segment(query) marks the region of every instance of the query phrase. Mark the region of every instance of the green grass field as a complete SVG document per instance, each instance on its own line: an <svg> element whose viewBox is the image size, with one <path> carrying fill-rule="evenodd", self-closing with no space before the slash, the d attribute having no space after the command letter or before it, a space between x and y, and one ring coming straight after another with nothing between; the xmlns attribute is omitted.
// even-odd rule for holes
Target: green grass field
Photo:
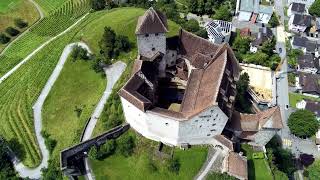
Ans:
<svg viewBox="0 0 320 180"><path fill-rule="evenodd" d="M141 138L136 140L138 145L133 155L127 158L123 156L118 153L109 157L102 161L95 160L91 160L92 167L95 176L97 180L103 180L105 179L116 180L120 179L125 180L133 180L148 179L159 180L166 179L185 180L192 179L198 172L206 159L208 150L207 151L207 147L194 146L187 150L183 150L177 149L174 150L174 157L178 158L181 165L180 169L178 174L173 173L168 170L165 163L163 159L161 159L154 154L158 144L154 142L151 142L145 139L140 137ZM157 169L158 170L153 171L148 168L148 164L150 161L150 157L153 161Z"/></svg>
<svg viewBox="0 0 320 180"><path fill-rule="evenodd" d="M320 98L315 98L304 95L297 93L289 93L289 102L291 107L296 108L296 104L300 101L304 99L312 100L315 101L319 101L320 103Z"/></svg>
<svg viewBox="0 0 320 180"><path fill-rule="evenodd" d="M89 46L94 47L95 41L93 37L89 40L91 36L97 36L82 30L86 27L95 27L92 25L100 21L105 24L95 28L98 32L102 32L103 27L108 25L115 29L117 33L126 35L135 40L134 35L134 25L123 24L122 21L129 21L135 24L138 16L144 13L144 9L128 8L122 8L109 11L102 11L90 14L84 20L68 33L56 39L33 57L16 72L0 85L0 119L0 132L6 139L17 138L24 147L26 153L26 157L23 161L25 165L32 167L37 166L41 159L38 147L34 134L34 129L32 107L59 59L61 53L65 46L71 42L88 39ZM30 38L33 36L27 36L18 41L22 43L10 48L5 54L9 56L0 57L0 75L2 70L9 69L7 65L4 69L1 69L7 63L1 64L3 61L8 62L21 59L27 52L32 50L32 47L37 47L38 42L43 41L45 34L42 36L40 26L38 30L30 31L40 35L34 37L42 37L37 42L27 41L27 37ZM51 121L56 121L56 124L48 123L44 122L45 127L58 141L61 137L62 130L65 137L75 136L74 132L80 132L79 128L84 126L84 120L80 120L77 127L70 131L69 130L70 127L63 127L59 126L59 130L55 125L67 120L63 119L58 119L43 114L43 116ZM49 112L54 112L54 110L60 110L58 106L49 108L50 98L45 108ZM95 97L103 95L95 91L96 95L92 94L92 99L83 100L90 103L94 101ZM66 144L59 143L57 149L74 142L70 142L74 139L70 138ZM130 55L123 55L120 57L126 57L124 61L128 62L130 59ZM111 21L118 18L119 22ZM69 125L73 123L63 122ZM176 30L179 26L175 25ZM52 129L57 130L55 133Z"/></svg>
<svg viewBox="0 0 320 180"><path fill-rule="evenodd" d="M53 11L54 11L64 4L65 3L70 1L71 2L80 2L80 0L35 0L39 5L44 13L45 14L47 15ZM85 0L81 0L83 1Z"/></svg>
<svg viewBox="0 0 320 180"><path fill-rule="evenodd" d="M255 152L249 145L245 144L244 143L241 147L242 151L244 151L245 155L247 156L248 166L248 179L251 180L272 180L273 178L273 176L270 169L267 161L265 160L267 159L254 159L253 157L253 153Z"/></svg>
<svg viewBox="0 0 320 180"><path fill-rule="evenodd" d="M3 13L15 8L18 4L19 6L19 2L20 4L22 0L4 0L0 2L0 13Z"/></svg>
<svg viewBox="0 0 320 180"><path fill-rule="evenodd" d="M85 124L87 120L90 116L103 93L106 86L106 78L101 76L101 74L95 73L91 66L93 62L91 61L78 60L74 62L73 59L69 58L66 63L59 77L53 87L48 97L45 102L43 110L43 129L51 135L50 138L57 140L57 145L51 158L58 161L59 157L60 151L74 144L78 143ZM82 110L80 117L76 111L76 107Z"/></svg>

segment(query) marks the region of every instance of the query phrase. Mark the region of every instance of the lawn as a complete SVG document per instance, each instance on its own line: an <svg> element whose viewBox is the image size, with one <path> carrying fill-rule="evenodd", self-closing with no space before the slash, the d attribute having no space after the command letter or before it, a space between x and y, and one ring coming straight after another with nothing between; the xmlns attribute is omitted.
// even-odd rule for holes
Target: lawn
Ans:
<svg viewBox="0 0 320 180"><path fill-rule="evenodd" d="M178 175L167 170L165 161L154 154L155 150L157 150L158 144L145 139L141 137L136 140L138 144L133 155L127 158L123 156L118 153L109 157L102 161L94 160L91 161L93 171L96 179L101 180L105 179L116 180L120 179L123 180L130 180L151 179L158 180L166 179L185 180L192 179L198 172L202 166L206 159L207 153L208 152L207 147L193 146L187 150L183 150L176 148L174 151L174 157L178 158L181 165ZM150 158L155 165L157 170L153 171L149 167Z"/></svg>
<svg viewBox="0 0 320 180"><path fill-rule="evenodd" d="M242 151L244 152L247 157L248 165L248 179L251 180L272 180L273 178L272 174L267 161L265 160L267 159L254 159L253 157L253 153L256 153L249 145L245 144L244 143L241 147Z"/></svg>
<svg viewBox="0 0 320 180"><path fill-rule="evenodd" d="M4 0L0 2L0 13L3 13L8 11L14 8L21 3L22 0Z"/></svg>
<svg viewBox="0 0 320 180"><path fill-rule="evenodd" d="M78 60L74 62L72 58L69 58L66 63L60 75L49 94L45 102L43 110L43 129L52 136L49 137L58 141L57 145L51 158L58 161L59 157L60 151L74 144L78 143L85 124L87 120L90 116L103 93L106 86L106 78L94 72L91 66L93 62L91 61ZM81 109L81 113L77 114L76 108Z"/></svg>
<svg viewBox="0 0 320 180"><path fill-rule="evenodd" d="M312 100L315 101L319 101L320 103L320 98L316 98L304 95L297 93L289 93L289 102L291 107L296 108L296 104L300 101L304 99Z"/></svg>

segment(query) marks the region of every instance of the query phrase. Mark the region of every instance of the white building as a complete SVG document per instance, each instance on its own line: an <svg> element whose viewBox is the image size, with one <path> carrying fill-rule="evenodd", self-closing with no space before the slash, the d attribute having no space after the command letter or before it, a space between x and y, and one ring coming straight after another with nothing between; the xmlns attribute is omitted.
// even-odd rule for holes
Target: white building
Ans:
<svg viewBox="0 0 320 180"><path fill-rule="evenodd" d="M309 15L293 14L290 17L288 24L289 26L289 30L295 32L305 32L305 30L309 27L311 27L311 21L312 17Z"/></svg>
<svg viewBox="0 0 320 180"><path fill-rule="evenodd" d="M205 27L208 34L209 40L210 41L217 44L228 43L230 39L231 35L232 27L232 23L230 22L219 20L213 20L213 21L206 23Z"/></svg>
<svg viewBox="0 0 320 180"><path fill-rule="evenodd" d="M267 24L269 21L273 13L273 8L270 4L266 5L261 4L261 1L259 0L237 0L236 9L236 13L238 16L238 20L241 21L250 21L253 23L257 22Z"/></svg>
<svg viewBox="0 0 320 180"><path fill-rule="evenodd" d="M150 8L144 15L139 18L136 30L139 56L134 65L133 75L123 88L119 92L126 120L131 126L135 130L147 138L167 144L177 146L182 146L186 144L206 144L219 143L216 137L221 134L228 120L232 113L236 90L235 84L239 77L240 71L240 67L230 47L226 44L221 45L213 44L206 40L181 29L179 36L172 38L165 39L164 37L168 27L165 17L160 13Z"/></svg>
<svg viewBox="0 0 320 180"><path fill-rule="evenodd" d="M221 134L226 126L233 122L232 118L236 93L236 83L239 79L241 69L237 60L231 48L226 43L220 44L214 44L207 40L180 29L179 35L164 40L163 37L168 30L167 22L165 16L151 7L144 15L139 18L136 30L138 49L139 54L134 63L131 77L119 92L125 118L132 128L146 138L174 146L180 146L206 144L211 144L221 148L223 152L227 153L233 150L233 142ZM258 144L262 144L272 137L279 127L279 116L277 111L273 111L271 121L269 116L272 109L252 117L263 124L263 128L256 129L257 139L252 140ZM228 172L238 177L247 175L233 170L230 166ZM263 115L269 119L260 120ZM240 179L247 179L247 177L243 177Z"/></svg>
<svg viewBox="0 0 320 180"><path fill-rule="evenodd" d="M310 111L314 113L317 119L320 121L320 102L308 100L302 100L296 104L296 107L299 109L305 109Z"/></svg>

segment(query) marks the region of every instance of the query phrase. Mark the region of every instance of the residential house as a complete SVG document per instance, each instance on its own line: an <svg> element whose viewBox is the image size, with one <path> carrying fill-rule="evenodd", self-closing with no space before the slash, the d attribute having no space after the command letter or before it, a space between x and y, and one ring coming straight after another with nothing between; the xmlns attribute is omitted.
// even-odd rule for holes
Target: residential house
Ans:
<svg viewBox="0 0 320 180"><path fill-rule="evenodd" d="M246 157L243 156L239 154L232 152L231 151L227 157L226 157L224 161L223 168L222 172L225 172L230 175L240 180L248 180L248 165Z"/></svg>
<svg viewBox="0 0 320 180"><path fill-rule="evenodd" d="M296 79L296 87L300 92L301 93L307 96L318 98L320 97L320 75L316 74L304 73L299 73L299 77L297 78Z"/></svg>
<svg viewBox="0 0 320 180"><path fill-rule="evenodd" d="M231 36L232 30L232 23L230 22L219 20L213 20L213 21L206 23L205 27L208 34L209 40L210 42L218 44L227 43L228 43Z"/></svg>
<svg viewBox="0 0 320 180"><path fill-rule="evenodd" d="M309 15L294 14L292 15L291 15L288 23L289 25L289 30L293 31L294 32L305 32L307 28L311 27L311 23L312 17Z"/></svg>
<svg viewBox="0 0 320 180"><path fill-rule="evenodd" d="M288 0L288 4L296 3L305 4L305 5L307 9L312 5L315 0Z"/></svg>
<svg viewBox="0 0 320 180"><path fill-rule="evenodd" d="M317 119L320 121L320 102L319 102L305 99L303 100L302 100L296 104L296 107L299 109L305 109L310 111L314 113Z"/></svg>
<svg viewBox="0 0 320 180"><path fill-rule="evenodd" d="M268 27L262 27L264 28L260 28L258 33L253 34L254 39L250 44L250 52L255 53L256 53L259 47L265 42L271 39L272 39L273 35L272 30Z"/></svg>
<svg viewBox="0 0 320 180"><path fill-rule="evenodd" d="M317 49L318 45L317 42L309 40L307 39L309 38L298 36L294 36L291 41L291 45L293 49L298 49L302 50L305 54L308 53L316 54L318 47Z"/></svg>
<svg viewBox="0 0 320 180"><path fill-rule="evenodd" d="M299 56L298 59L298 63L297 70L300 72L316 74L319 70L319 61L318 57L316 60L313 54L304 54L306 55Z"/></svg>
<svg viewBox="0 0 320 180"><path fill-rule="evenodd" d="M249 21L253 23L257 23L256 22L267 24L269 21L273 13L273 7L270 5L262 5L260 0L237 0L236 9L236 13L238 16L238 20L241 21Z"/></svg>
<svg viewBox="0 0 320 180"><path fill-rule="evenodd" d="M308 14L308 9L306 9L306 5L301 3L291 3L289 6L287 13L288 16L291 17L291 15L295 14L299 14L303 15L304 14Z"/></svg>

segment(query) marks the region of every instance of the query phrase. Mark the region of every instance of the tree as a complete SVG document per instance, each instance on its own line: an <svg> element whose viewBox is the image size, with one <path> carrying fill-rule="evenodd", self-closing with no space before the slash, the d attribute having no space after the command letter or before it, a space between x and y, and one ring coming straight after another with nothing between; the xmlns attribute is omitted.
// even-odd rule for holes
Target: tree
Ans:
<svg viewBox="0 0 320 180"><path fill-rule="evenodd" d="M319 123L316 118L313 112L306 110L299 110L291 114L288 120L288 126L291 132L295 135L302 138L309 137L313 136L317 131L319 127Z"/></svg>
<svg viewBox="0 0 320 180"><path fill-rule="evenodd" d="M312 5L311 5L309 9L309 13L314 16L320 16L320 0L315 0Z"/></svg>
<svg viewBox="0 0 320 180"><path fill-rule="evenodd" d="M196 35L201 37L205 39L208 39L208 34L205 28L201 28L199 31L195 32Z"/></svg>
<svg viewBox="0 0 320 180"><path fill-rule="evenodd" d="M274 54L273 51L275 48L276 44L276 40L274 36L272 38L266 41L262 44L261 51L269 56L272 56Z"/></svg>
<svg viewBox="0 0 320 180"><path fill-rule="evenodd" d="M197 12L200 16L201 15L205 14L205 4L204 0L198 0L198 3Z"/></svg>
<svg viewBox="0 0 320 180"><path fill-rule="evenodd" d="M105 58L110 59L113 57L113 53L115 45L116 39L116 33L110 28L112 27L105 27L103 36L99 44L101 49L100 53L103 54Z"/></svg>
<svg viewBox="0 0 320 180"><path fill-rule="evenodd" d="M183 28L188 31L191 32L196 32L200 30L200 27L198 21L194 19L190 19L188 22L187 20L185 24L183 24Z"/></svg>
<svg viewBox="0 0 320 180"><path fill-rule="evenodd" d="M9 42L10 41L10 37L6 36L4 33L0 33L0 42L1 44L5 44Z"/></svg>
<svg viewBox="0 0 320 180"><path fill-rule="evenodd" d="M215 13L214 18L215 19L227 21L231 21L232 15L230 13L229 9L227 5L221 5Z"/></svg>
<svg viewBox="0 0 320 180"><path fill-rule="evenodd" d="M247 73L242 73L244 74L241 74L238 82L237 83L237 93L236 97L235 106L236 110L240 112L250 113L251 111L251 104L247 99L247 89L248 91L250 81L249 76Z"/></svg>
<svg viewBox="0 0 320 180"><path fill-rule="evenodd" d="M170 172L177 173L178 175L180 168L181 165L178 158L171 158L173 159L169 159L167 163L167 168Z"/></svg>
<svg viewBox="0 0 320 180"><path fill-rule="evenodd" d="M316 160L315 162L306 169L308 173L308 176L310 180L318 180L320 176L320 160Z"/></svg>
<svg viewBox="0 0 320 180"><path fill-rule="evenodd" d="M131 46L131 45L127 36L121 35L117 36L116 39L115 48L120 51L127 52L130 50Z"/></svg>
<svg viewBox="0 0 320 180"><path fill-rule="evenodd" d="M297 59L298 57L303 55L303 51L299 49L291 49L293 50L289 50L287 54L289 58L288 63L290 66L295 68L297 65Z"/></svg>
<svg viewBox="0 0 320 180"><path fill-rule="evenodd" d="M198 1L196 0L188 0L187 4L188 3L187 7L188 6L189 11L193 13L197 13L198 5Z"/></svg>
<svg viewBox="0 0 320 180"><path fill-rule="evenodd" d="M16 18L15 20L14 18L14 23L16 27L21 28L21 29L27 27L28 25L28 23L24 21L24 20L20 18Z"/></svg>
<svg viewBox="0 0 320 180"><path fill-rule="evenodd" d="M236 37L232 47L238 52L242 55L246 54L249 51L250 47L250 39L247 37L242 37L238 34Z"/></svg>
<svg viewBox="0 0 320 180"><path fill-rule="evenodd" d="M6 33L7 33L12 36L17 36L20 32L20 31L12 27L8 27L7 29L6 27L6 31L5 29Z"/></svg>
<svg viewBox="0 0 320 180"><path fill-rule="evenodd" d="M121 137L117 143L118 145L118 149L121 154L126 157L131 156L132 152L133 153L135 146L135 138L134 140L133 136L129 135L124 135L126 136Z"/></svg>
<svg viewBox="0 0 320 180"><path fill-rule="evenodd" d="M280 25L277 15L275 13L274 11L269 21L269 25L273 28L275 28L275 27Z"/></svg>
<svg viewBox="0 0 320 180"><path fill-rule="evenodd" d="M7 153L7 146L10 146L10 143L9 143L0 137L0 179L18 179L18 177L16 175L15 171L11 162L11 160Z"/></svg>
<svg viewBox="0 0 320 180"><path fill-rule="evenodd" d="M100 10L104 9L106 6L106 0L91 0L91 8L97 11Z"/></svg>

